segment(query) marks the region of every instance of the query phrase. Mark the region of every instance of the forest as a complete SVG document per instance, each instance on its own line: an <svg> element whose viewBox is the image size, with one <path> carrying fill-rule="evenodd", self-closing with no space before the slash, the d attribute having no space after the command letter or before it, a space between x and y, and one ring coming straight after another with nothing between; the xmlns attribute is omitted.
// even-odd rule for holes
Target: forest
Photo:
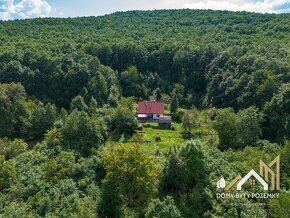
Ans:
<svg viewBox="0 0 290 218"><path fill-rule="evenodd" d="M265 217L290 218L290 14L261 14L257 13L183 9L178 10L130 11L95 17L61 18L44 18L9 21L0 21L0 217L6 218L25 217L114 217L135 218L240 217ZM217 183L222 176L229 182L239 174L244 175L251 169L259 170L259 160L270 163L279 154L281 158L281 188L278 192L279 199L216 199ZM171 114L174 124L170 130L159 130L154 123L145 125L136 119L136 105L140 100L165 102L165 111ZM261 187L248 185L246 191L263 192Z"/></svg>

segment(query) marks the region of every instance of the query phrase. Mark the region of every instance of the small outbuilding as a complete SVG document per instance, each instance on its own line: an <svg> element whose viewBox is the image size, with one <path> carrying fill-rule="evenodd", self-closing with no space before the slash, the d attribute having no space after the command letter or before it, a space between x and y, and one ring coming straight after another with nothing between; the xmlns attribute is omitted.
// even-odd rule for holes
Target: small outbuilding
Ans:
<svg viewBox="0 0 290 218"><path fill-rule="evenodd" d="M167 117L163 117L158 120L159 126L160 128L164 128L171 129L172 123L172 121L171 116L165 116Z"/></svg>

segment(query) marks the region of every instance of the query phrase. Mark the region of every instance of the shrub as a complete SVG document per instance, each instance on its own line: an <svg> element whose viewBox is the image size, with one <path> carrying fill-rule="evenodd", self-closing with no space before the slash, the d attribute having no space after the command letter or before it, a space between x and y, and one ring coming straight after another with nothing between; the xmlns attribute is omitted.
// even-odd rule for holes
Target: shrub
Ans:
<svg viewBox="0 0 290 218"><path fill-rule="evenodd" d="M145 214L145 218L180 218L182 217L180 212L178 208L176 206L174 202L174 199L170 196L166 196L162 201L158 199L153 199L150 203L146 209Z"/></svg>

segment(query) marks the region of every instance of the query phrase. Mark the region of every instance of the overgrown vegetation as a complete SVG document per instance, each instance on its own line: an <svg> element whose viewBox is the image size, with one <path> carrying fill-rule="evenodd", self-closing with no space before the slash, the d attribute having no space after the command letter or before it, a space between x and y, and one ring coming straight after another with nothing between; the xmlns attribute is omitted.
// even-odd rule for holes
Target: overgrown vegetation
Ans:
<svg viewBox="0 0 290 218"><path fill-rule="evenodd" d="M2 217L175 217L287 217L290 212L290 148L289 144L290 128L290 49L290 16L239 12L188 10L153 11L117 13L101 17L58 19L53 18L0 22L0 213ZM230 181L239 174L244 175L253 168L258 171L259 160L269 163L281 153L281 185L280 198L269 200L238 199L235 205L229 205L229 199L219 200L214 196L217 192L216 183L222 176ZM136 102L140 99L162 101L166 103L165 113L171 113L174 123L171 129L159 129L156 123L146 124L139 123L136 117ZM251 203L266 203L266 206L251 206Z"/></svg>

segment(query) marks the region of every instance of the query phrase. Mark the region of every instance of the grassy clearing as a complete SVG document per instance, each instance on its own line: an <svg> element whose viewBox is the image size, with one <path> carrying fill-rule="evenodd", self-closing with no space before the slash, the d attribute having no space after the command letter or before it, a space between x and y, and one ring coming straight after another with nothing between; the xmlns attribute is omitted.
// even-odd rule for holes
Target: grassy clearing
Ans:
<svg viewBox="0 0 290 218"><path fill-rule="evenodd" d="M179 146L186 141L183 137L182 130L182 123L174 123L175 130L167 129L158 129L158 123L150 122L152 123L145 123L143 129L136 131L136 133L130 136L125 136L124 139L123 144L128 145L137 144L143 148L147 152L156 158L162 161L164 158L163 154L167 152L171 147L175 146ZM194 138L199 138L204 141L213 141L214 144L217 141L216 134L212 129L212 122L208 115L208 111L204 110L205 111L199 111L196 118L198 122L198 126L193 130ZM107 142L119 142L121 137L119 133L113 132L110 136ZM161 141L156 141L156 136L160 137Z"/></svg>
<svg viewBox="0 0 290 218"><path fill-rule="evenodd" d="M140 146L149 154L151 154L155 161L156 165L162 166L164 163L165 159L166 159L164 154L170 149L170 147L181 145L185 140L183 139L182 134L181 124L176 124L176 130L164 129L158 129L158 124L156 123L150 123L150 127L143 127L143 131L138 131L125 142L123 143L126 145L138 144ZM155 139L157 135L161 138L161 141L156 141Z"/></svg>
<svg viewBox="0 0 290 218"><path fill-rule="evenodd" d="M130 141L138 141L139 137L144 143L141 144L146 144L146 150L147 150L153 147L156 147L161 150L167 150L171 147L175 145L179 145L184 142L184 140L182 136L181 124L176 124L176 130L166 129L159 129L157 123L150 123L151 127L144 127L142 131L136 131L138 132L134 135L133 135ZM159 136L162 140L159 142L155 140L156 136Z"/></svg>

